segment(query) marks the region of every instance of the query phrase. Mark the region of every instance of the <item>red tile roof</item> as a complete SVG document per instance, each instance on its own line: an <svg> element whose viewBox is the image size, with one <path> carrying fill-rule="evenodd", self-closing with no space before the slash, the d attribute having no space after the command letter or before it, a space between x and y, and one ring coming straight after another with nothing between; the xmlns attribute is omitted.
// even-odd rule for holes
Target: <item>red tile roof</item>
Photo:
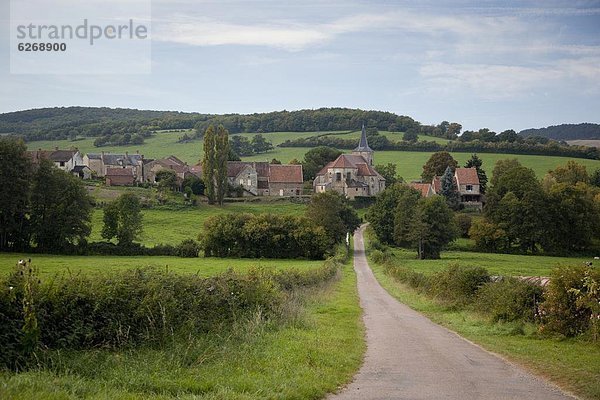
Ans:
<svg viewBox="0 0 600 400"><path fill-rule="evenodd" d="M344 154L342 154L334 161L332 166L330 167L333 168L357 168L356 164L355 163L351 161L350 157Z"/></svg>
<svg viewBox="0 0 600 400"><path fill-rule="evenodd" d="M418 183L414 182L409 184L409 186L421 192L422 197L427 197L431 188L431 184L427 183Z"/></svg>
<svg viewBox="0 0 600 400"><path fill-rule="evenodd" d="M458 185L478 185L480 184L476 168L457 168L455 171L455 175Z"/></svg>
<svg viewBox="0 0 600 400"><path fill-rule="evenodd" d="M269 181L273 183L303 183L302 165L288 165L270 164L270 177Z"/></svg>

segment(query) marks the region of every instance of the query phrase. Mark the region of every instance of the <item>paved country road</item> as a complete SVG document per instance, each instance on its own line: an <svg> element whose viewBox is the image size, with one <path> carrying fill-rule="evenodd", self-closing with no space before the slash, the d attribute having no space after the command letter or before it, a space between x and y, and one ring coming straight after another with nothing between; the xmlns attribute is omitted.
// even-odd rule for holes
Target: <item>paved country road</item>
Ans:
<svg viewBox="0 0 600 400"><path fill-rule="evenodd" d="M362 227L354 236L355 254L354 267L358 277L358 286L367 334L367 350L363 365L351 384L339 393L327 398L331 400L356 399L364 400L379 399L454 399L458 400L479 399L559 400L574 399L552 385L540 379L469 342L440 326L391 297L378 283L369 267L364 252Z"/></svg>

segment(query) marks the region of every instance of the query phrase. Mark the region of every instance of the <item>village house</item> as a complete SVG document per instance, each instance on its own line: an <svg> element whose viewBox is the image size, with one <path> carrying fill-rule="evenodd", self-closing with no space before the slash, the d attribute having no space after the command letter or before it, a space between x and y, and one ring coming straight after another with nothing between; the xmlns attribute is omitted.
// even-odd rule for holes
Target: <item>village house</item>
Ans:
<svg viewBox="0 0 600 400"><path fill-rule="evenodd" d="M143 176L145 160L143 156L136 152L136 154L130 154L127 152L124 154L112 154L103 152L101 153L88 153L83 158L83 164L89 167L97 177L105 177L109 168L114 169L121 168L131 170L131 173L134 177L134 182L143 182Z"/></svg>
<svg viewBox="0 0 600 400"><path fill-rule="evenodd" d="M244 190L244 195L255 196L298 196L302 194L303 178L302 165L284 164L271 164L267 162L228 162L227 169L228 180L231 186L236 187L240 187Z"/></svg>
<svg viewBox="0 0 600 400"><path fill-rule="evenodd" d="M464 207L475 208L481 210L483 206L483 196L480 191L480 183L476 168L456 168L454 172L454 180L457 186L460 197L460 202ZM441 194L441 176L434 176L431 183L425 183L413 182L408 185L412 187L420 192L423 197L429 197L436 194Z"/></svg>
<svg viewBox="0 0 600 400"><path fill-rule="evenodd" d="M53 150L43 150L27 151L28 156L30 157L34 166L39 165L41 159L46 159L52 161L57 168L67 172L72 172L75 167L80 165L84 165L82 153L80 153L78 149L62 150L56 148Z"/></svg>
<svg viewBox="0 0 600 400"><path fill-rule="evenodd" d="M190 167L184 162L172 154L171 156L161 159L151 160L144 164L143 174L143 182L156 183L156 174L162 170L171 170L175 172L179 183L181 183L190 172Z"/></svg>
<svg viewBox="0 0 600 400"><path fill-rule="evenodd" d="M253 162L229 161L227 164L227 176L229 185L235 188L241 188L243 196L300 196L303 192L303 176L302 165L288 164L271 164L267 162ZM190 173L197 175L202 176L202 166L199 164L190 168Z"/></svg>
<svg viewBox="0 0 600 400"><path fill-rule="evenodd" d="M374 196L385 189L385 179L373 167L373 150L369 147L366 135L366 131L363 124L359 146L353 150L351 154L342 154L335 160L327 164L322 170L318 172L313 183L314 192L317 193L333 190L349 198Z"/></svg>
<svg viewBox="0 0 600 400"><path fill-rule="evenodd" d="M107 186L126 186L133 185L136 179L131 168L112 168L110 167L106 169L105 180Z"/></svg>

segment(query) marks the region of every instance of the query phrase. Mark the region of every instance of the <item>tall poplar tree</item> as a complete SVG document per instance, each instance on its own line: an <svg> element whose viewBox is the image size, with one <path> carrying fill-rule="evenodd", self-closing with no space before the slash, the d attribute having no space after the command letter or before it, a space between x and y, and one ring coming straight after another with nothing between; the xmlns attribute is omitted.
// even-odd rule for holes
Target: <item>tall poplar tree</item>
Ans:
<svg viewBox="0 0 600 400"><path fill-rule="evenodd" d="M202 162L202 169L203 179L205 186L205 193L208 199L208 204L214 204L215 198L215 178L214 174L216 162L215 151L215 131L213 125L210 125L206 130L204 134L204 156Z"/></svg>
<svg viewBox="0 0 600 400"><path fill-rule="evenodd" d="M227 163L229 156L229 150L230 152L229 144L228 131L220 124L217 129L217 133L215 139L215 171L214 169L216 188L216 200L219 205L222 205L228 188L227 173Z"/></svg>

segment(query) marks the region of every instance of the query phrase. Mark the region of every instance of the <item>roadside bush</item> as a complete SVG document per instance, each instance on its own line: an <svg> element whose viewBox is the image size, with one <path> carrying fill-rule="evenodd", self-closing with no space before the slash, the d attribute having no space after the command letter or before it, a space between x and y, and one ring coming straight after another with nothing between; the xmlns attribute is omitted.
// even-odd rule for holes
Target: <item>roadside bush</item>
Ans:
<svg viewBox="0 0 600 400"><path fill-rule="evenodd" d="M536 318L538 309L538 305L543 299L543 289L541 286L526 282L513 278L505 278L499 281L485 283L477 292L477 296L474 306L477 311L489 315L494 322L501 321L523 321L534 322Z"/></svg>
<svg viewBox="0 0 600 400"><path fill-rule="evenodd" d="M480 287L490 281L490 277L486 269L479 267L464 267L457 264L450 264L447 269L433 275L430 279L430 286L429 291L433 296L457 305L465 305L471 303Z"/></svg>
<svg viewBox="0 0 600 400"><path fill-rule="evenodd" d="M289 270L274 272L258 268L242 275L231 270L220 275L208 278L153 269L141 269L97 275L61 275L41 284L35 274L28 273L28 265L20 265L12 275L0 278L0 340L2 347L0 354L0 366L16 369L26 368L28 360L41 360L45 350L62 349L74 350L144 346L160 346L178 336L188 336L221 329L247 317L259 310L266 319L278 317L290 291L322 284L336 275L339 264L331 259L320 268L307 271Z"/></svg>
<svg viewBox="0 0 600 400"><path fill-rule="evenodd" d="M180 243L177 247L177 253L178 257L191 258L199 257L200 247L199 243L192 239L186 239Z"/></svg>
<svg viewBox="0 0 600 400"><path fill-rule="evenodd" d="M590 266L583 265L579 266L560 267L553 270L545 294L546 300L542 303L541 308L543 319L543 331L562 334L569 337L584 333L591 328L597 328L600 303L600 294L598 285L600 281L600 271Z"/></svg>
<svg viewBox="0 0 600 400"><path fill-rule="evenodd" d="M173 256L177 255L177 250L175 246L164 244L158 244L150 248L137 243L133 243L125 245L120 245L109 242L92 242L81 248L78 248L76 253L86 255L99 255L122 256L136 256L140 255L147 256Z"/></svg>
<svg viewBox="0 0 600 400"><path fill-rule="evenodd" d="M399 281L408 285L413 288L418 290L421 292L427 292L431 284L430 281L431 278L422 273L415 271L409 268L398 266L394 266L388 263L384 265L384 272L389 275L393 277Z"/></svg>

